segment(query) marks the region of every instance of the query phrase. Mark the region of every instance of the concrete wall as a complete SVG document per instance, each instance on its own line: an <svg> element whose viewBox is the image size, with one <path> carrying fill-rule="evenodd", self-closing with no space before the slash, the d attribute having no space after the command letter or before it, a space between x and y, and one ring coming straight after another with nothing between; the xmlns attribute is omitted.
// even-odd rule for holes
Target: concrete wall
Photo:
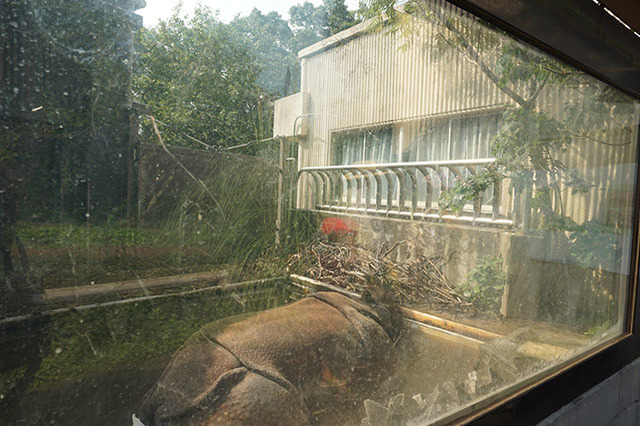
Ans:
<svg viewBox="0 0 640 426"><path fill-rule="evenodd" d="M640 425L640 357L619 372L597 385L538 424L542 426L561 426L594 425L629 426Z"/></svg>
<svg viewBox="0 0 640 426"><path fill-rule="evenodd" d="M585 332L607 324L619 326L618 319L623 317L628 280L626 271L619 269L590 268L574 262L568 254L568 242L564 233L549 233L543 236L526 235L499 228L475 227L439 222L415 221L375 216L345 215L358 222L359 228L357 243L364 246L376 248L384 246L390 249L395 243L404 242L391 254L400 260L416 254L430 256L439 255L449 258L442 271L452 285L457 286L468 281L469 272L487 258L493 259L501 255L507 280L502 301L502 314L506 317L545 322ZM340 213L323 213L321 217L346 216Z"/></svg>
<svg viewBox="0 0 640 426"><path fill-rule="evenodd" d="M506 316L514 318L523 318L576 327L584 331L603 324L609 321L611 325L616 324L623 315L628 285L628 276L621 262L607 270L600 265L591 266L585 263L581 263L569 254L569 241L563 232L548 232L542 236L524 235L513 235L510 239L509 253L504 257L508 266L508 284L505 297L508 302Z"/></svg>
<svg viewBox="0 0 640 426"><path fill-rule="evenodd" d="M306 124L307 120L306 113L308 112L309 94L305 92L300 92L295 94L275 101L274 108L274 116L273 137L305 136L307 132L307 128Z"/></svg>
<svg viewBox="0 0 640 426"><path fill-rule="evenodd" d="M453 284L458 285L466 281L468 272L472 268L485 257L495 257L502 254L505 260L510 250L511 240L515 234L500 229L482 228L474 228L452 224L412 221L401 219L348 215L359 223L360 228L358 236L358 243L368 247L379 247L383 244L390 248L393 244L403 241L394 254L401 260L415 254L430 256L438 255L450 257L445 270L442 271Z"/></svg>

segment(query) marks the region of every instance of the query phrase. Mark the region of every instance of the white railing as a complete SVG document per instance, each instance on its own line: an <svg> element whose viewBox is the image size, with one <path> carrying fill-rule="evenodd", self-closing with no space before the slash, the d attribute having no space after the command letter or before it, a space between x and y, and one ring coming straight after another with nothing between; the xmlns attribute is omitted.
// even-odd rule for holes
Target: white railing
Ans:
<svg viewBox="0 0 640 426"><path fill-rule="evenodd" d="M308 191L315 209L319 210L402 217L413 219L448 220L470 223L475 225L514 226L513 209L504 206L505 202L502 198L503 181L496 179L485 192L477 194L474 200L455 212L440 207L438 201L442 192L451 189L457 181L467 176L476 175L496 161L492 158L485 159L448 161L431 161L308 167L298 170L298 180L304 175L311 176L307 181Z"/></svg>

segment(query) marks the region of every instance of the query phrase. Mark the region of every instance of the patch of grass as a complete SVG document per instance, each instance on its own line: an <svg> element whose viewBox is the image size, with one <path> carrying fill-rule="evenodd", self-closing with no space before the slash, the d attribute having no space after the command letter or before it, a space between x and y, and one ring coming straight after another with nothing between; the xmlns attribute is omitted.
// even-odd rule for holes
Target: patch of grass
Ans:
<svg viewBox="0 0 640 426"><path fill-rule="evenodd" d="M21 377L26 373L27 367L25 366L20 366L20 367L4 372L0 372L0 395L6 395L10 392L13 387L17 385Z"/></svg>
<svg viewBox="0 0 640 426"><path fill-rule="evenodd" d="M31 274L43 283L46 289L103 283L183 274L197 272L203 272L227 269L227 265L222 265L211 263L208 257L197 249L179 249L163 247L143 246L139 247L96 247L85 250L41 250L30 253Z"/></svg>
<svg viewBox="0 0 640 426"><path fill-rule="evenodd" d="M18 235L25 247L30 269L29 273L31 279L42 284L45 289L94 284L197 272L219 270L222 265L213 261L206 246L187 246L177 247L168 239L159 244L157 234L152 230L140 230L124 226L104 225L90 227L74 224L47 224L21 223L18 229ZM20 257L16 254L16 261Z"/></svg>
<svg viewBox="0 0 640 426"><path fill-rule="evenodd" d="M191 334L207 323L234 315L259 311L279 306L288 302L291 296L290 287L281 285L273 285L246 292L236 292L229 294L216 294L209 292L100 308L84 311L78 311L55 315L51 319L51 342L42 364L31 385L32 389L51 383L79 378L85 375L119 370L138 365L143 361L161 357L167 357L180 347Z"/></svg>
<svg viewBox="0 0 640 426"><path fill-rule="evenodd" d="M40 224L23 222L18 225L17 235L26 247L82 248L89 246L117 246L126 247L152 244L154 240L154 234L148 230L134 228L118 224L114 225L108 224L87 226L83 224Z"/></svg>

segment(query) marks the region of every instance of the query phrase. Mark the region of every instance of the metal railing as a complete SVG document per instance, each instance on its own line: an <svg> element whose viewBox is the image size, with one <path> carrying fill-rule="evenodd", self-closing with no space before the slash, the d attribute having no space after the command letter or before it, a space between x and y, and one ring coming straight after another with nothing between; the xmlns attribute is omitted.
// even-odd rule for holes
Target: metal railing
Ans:
<svg viewBox="0 0 640 426"><path fill-rule="evenodd" d="M512 208L504 208L502 196L503 182L496 179L486 191L476 195L474 200L456 211L441 209L438 203L441 193L452 188L458 180L468 176L476 175L496 161L492 158L485 159L446 161L431 161L308 167L298 170L298 180L305 174L311 177L307 196L311 198L315 209L319 210L402 217L413 219L446 220L470 223L475 225L514 226L513 213Z"/></svg>

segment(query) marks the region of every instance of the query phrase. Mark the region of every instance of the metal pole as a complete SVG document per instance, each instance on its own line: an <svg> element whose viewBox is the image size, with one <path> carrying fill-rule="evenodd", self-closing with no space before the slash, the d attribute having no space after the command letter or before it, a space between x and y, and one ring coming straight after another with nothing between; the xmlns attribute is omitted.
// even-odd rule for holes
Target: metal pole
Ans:
<svg viewBox="0 0 640 426"><path fill-rule="evenodd" d="M275 240L276 246L280 246L281 242L280 234L281 230L282 220L283 198L284 159L284 142L283 138L279 138L279 150L278 173L278 184L277 207L276 232L276 238Z"/></svg>

